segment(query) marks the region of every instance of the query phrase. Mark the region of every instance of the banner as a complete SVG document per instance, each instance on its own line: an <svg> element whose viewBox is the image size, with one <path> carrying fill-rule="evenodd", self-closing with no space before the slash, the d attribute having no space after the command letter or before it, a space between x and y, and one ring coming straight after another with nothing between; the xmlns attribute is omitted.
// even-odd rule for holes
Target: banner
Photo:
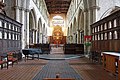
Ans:
<svg viewBox="0 0 120 80"><path fill-rule="evenodd" d="M84 36L84 42L85 46L91 46L92 36L88 35L86 36Z"/></svg>

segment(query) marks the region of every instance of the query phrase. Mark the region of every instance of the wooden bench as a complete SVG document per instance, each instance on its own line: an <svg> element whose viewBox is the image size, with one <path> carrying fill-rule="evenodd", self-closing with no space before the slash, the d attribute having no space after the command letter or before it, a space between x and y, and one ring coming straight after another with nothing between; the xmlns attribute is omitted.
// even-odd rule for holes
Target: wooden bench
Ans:
<svg viewBox="0 0 120 80"><path fill-rule="evenodd" d="M76 79L70 78L45 78L42 80L74 80Z"/></svg>
<svg viewBox="0 0 120 80"><path fill-rule="evenodd" d="M22 52L25 56L25 61L29 58L27 57L31 57L28 55L32 55L32 59L34 59L34 56L35 54L38 55L37 59L38 58L39 59L39 54L42 54L42 50L40 49L34 48L30 48L28 49L23 49Z"/></svg>
<svg viewBox="0 0 120 80"><path fill-rule="evenodd" d="M14 50L13 52L9 52L7 53L8 57L8 62L12 62L12 66L13 68L13 64L16 62L18 65L18 60L16 56L16 58L14 57L15 53Z"/></svg>
<svg viewBox="0 0 120 80"><path fill-rule="evenodd" d="M3 66L5 63L8 70L8 65L7 54L0 54L0 61L1 69L3 69Z"/></svg>

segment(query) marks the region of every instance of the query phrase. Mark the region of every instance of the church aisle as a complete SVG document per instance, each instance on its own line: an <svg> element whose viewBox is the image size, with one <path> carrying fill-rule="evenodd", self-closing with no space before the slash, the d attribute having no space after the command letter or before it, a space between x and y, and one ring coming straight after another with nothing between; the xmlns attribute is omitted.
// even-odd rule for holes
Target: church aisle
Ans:
<svg viewBox="0 0 120 80"><path fill-rule="evenodd" d="M81 76L77 73L76 72L71 66L70 68L70 65L64 60L50 60L48 64L43 67L41 71L40 69L40 72L31 80L42 80L44 78L56 78L56 74L59 74L60 78L72 78L76 80L82 80Z"/></svg>

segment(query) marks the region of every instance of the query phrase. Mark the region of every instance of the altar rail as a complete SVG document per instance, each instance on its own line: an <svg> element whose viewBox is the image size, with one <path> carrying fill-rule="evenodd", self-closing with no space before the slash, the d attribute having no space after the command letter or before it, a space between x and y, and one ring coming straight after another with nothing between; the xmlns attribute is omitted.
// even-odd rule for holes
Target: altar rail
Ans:
<svg viewBox="0 0 120 80"><path fill-rule="evenodd" d="M106 17L91 25L92 39L92 51L101 51L99 52L108 51L120 51L120 44L119 46L120 42L120 11L118 11Z"/></svg>
<svg viewBox="0 0 120 80"><path fill-rule="evenodd" d="M5 53L11 51L17 51L21 49L21 30L22 24L18 22L13 19L12 19L9 17L5 15L0 13L0 53Z"/></svg>

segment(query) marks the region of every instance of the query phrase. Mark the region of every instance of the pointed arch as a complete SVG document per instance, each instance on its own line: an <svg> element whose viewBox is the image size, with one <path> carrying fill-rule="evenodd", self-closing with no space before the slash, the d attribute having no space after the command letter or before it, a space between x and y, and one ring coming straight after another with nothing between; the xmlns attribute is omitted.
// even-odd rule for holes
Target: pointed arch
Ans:
<svg viewBox="0 0 120 80"><path fill-rule="evenodd" d="M35 42L35 32L36 20L35 13L33 9L31 9L29 15L29 36L30 40L29 38L29 43L32 44Z"/></svg>
<svg viewBox="0 0 120 80"><path fill-rule="evenodd" d="M73 27L73 33L77 32L76 31L77 26L76 17L74 18Z"/></svg>
<svg viewBox="0 0 120 80"><path fill-rule="evenodd" d="M42 23L41 18L39 18L38 23L38 34L37 43L42 43Z"/></svg>

